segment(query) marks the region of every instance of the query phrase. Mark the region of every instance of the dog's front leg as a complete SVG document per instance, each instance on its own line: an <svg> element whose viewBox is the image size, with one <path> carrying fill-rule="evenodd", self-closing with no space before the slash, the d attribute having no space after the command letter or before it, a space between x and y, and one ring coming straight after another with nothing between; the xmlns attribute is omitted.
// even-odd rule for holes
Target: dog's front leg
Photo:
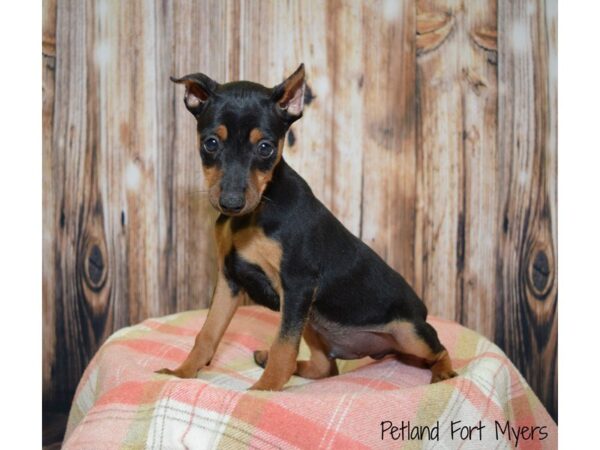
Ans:
<svg viewBox="0 0 600 450"><path fill-rule="evenodd" d="M282 316L280 328L277 336L268 353L268 357L265 369L261 377L250 389L255 390L281 390L296 370L297 358L300 341L308 316L314 293L314 289L301 288L295 291L287 289L282 299Z"/></svg>
<svg viewBox="0 0 600 450"><path fill-rule="evenodd" d="M238 306L242 296L241 290L234 294L225 277L221 270L220 270L210 309L206 320L202 328L196 337L194 345L187 357L176 370L166 369L161 369L156 373L168 374L175 375L182 378L191 378L195 377L198 371L210 362L223 335L233 316Z"/></svg>

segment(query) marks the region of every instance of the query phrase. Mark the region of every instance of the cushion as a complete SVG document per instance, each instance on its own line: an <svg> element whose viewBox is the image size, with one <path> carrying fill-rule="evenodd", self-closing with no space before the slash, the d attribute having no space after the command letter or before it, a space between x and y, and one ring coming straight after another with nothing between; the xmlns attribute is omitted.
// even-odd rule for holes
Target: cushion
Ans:
<svg viewBox="0 0 600 450"><path fill-rule="evenodd" d="M447 348L459 377L429 385L431 371L406 365L391 356L375 361L368 358L352 361L338 361L340 375L320 380L309 380L294 376L281 392L247 391L264 371L253 362L253 350L268 348L278 330L279 314L258 306L245 306L238 309L210 365L200 371L194 380L153 373L163 367L175 368L187 355L207 315L207 310L186 312L148 320L114 333L98 351L85 371L76 392L70 414L63 448L254 448L261 449L284 448L387 448L405 445L418 448L429 440L445 444L445 448L495 448L514 447L518 443L519 448L557 448L557 426L512 363L498 347L480 335L454 322L433 317L428 318ZM299 359L307 359L309 352L303 341Z"/></svg>

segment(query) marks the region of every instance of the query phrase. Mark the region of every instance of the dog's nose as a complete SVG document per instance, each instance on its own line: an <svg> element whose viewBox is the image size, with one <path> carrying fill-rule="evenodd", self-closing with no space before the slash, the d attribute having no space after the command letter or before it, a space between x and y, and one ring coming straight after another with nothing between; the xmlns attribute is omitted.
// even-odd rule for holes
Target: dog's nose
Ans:
<svg viewBox="0 0 600 450"><path fill-rule="evenodd" d="M221 209L225 212L230 212L235 213L241 211L245 205L245 197L243 193L224 193L220 196L219 203Z"/></svg>

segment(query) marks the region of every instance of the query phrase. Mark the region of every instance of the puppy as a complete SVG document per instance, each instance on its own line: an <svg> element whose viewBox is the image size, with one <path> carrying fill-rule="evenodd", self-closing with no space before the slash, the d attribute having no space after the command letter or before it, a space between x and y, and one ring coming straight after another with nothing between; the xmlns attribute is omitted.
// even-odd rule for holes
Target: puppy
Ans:
<svg viewBox="0 0 600 450"><path fill-rule="evenodd" d="M456 376L449 357L434 328L426 322L427 309L409 284L364 243L350 233L314 195L305 181L283 159L284 140L289 127L302 116L305 92L305 66L301 66L282 83L272 88L246 81L219 84L200 72L171 80L185 86L185 106L196 119L200 153L210 202L220 214L215 225L218 259L218 278L209 313L189 355L175 370L163 369L159 372L186 378L196 377L197 371L209 363L241 299L247 295L256 303L281 312L281 324L274 342L269 350L259 350L254 353L255 362L266 369L251 389L280 391L293 373L313 380L337 374L336 358L353 359L370 356L376 359L392 354L405 361L419 361L432 371L431 383ZM303 335L311 351L310 360L297 362L298 347Z"/></svg>

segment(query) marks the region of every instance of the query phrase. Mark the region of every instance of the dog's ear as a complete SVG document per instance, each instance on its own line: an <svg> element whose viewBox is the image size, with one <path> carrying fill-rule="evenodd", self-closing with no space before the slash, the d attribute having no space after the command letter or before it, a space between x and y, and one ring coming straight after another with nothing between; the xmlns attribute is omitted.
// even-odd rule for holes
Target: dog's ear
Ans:
<svg viewBox="0 0 600 450"><path fill-rule="evenodd" d="M302 114L304 104L305 82L305 75L304 64L300 64L296 71L282 83L273 88L273 93L272 97L275 102L279 110L288 120L292 122L300 118Z"/></svg>
<svg viewBox="0 0 600 450"><path fill-rule="evenodd" d="M218 87L218 83L202 73L198 73L194 74L190 74L178 79L170 76L171 81L178 84L184 84L186 88L184 102L188 110L195 115L199 113L203 105L210 97L214 95Z"/></svg>

